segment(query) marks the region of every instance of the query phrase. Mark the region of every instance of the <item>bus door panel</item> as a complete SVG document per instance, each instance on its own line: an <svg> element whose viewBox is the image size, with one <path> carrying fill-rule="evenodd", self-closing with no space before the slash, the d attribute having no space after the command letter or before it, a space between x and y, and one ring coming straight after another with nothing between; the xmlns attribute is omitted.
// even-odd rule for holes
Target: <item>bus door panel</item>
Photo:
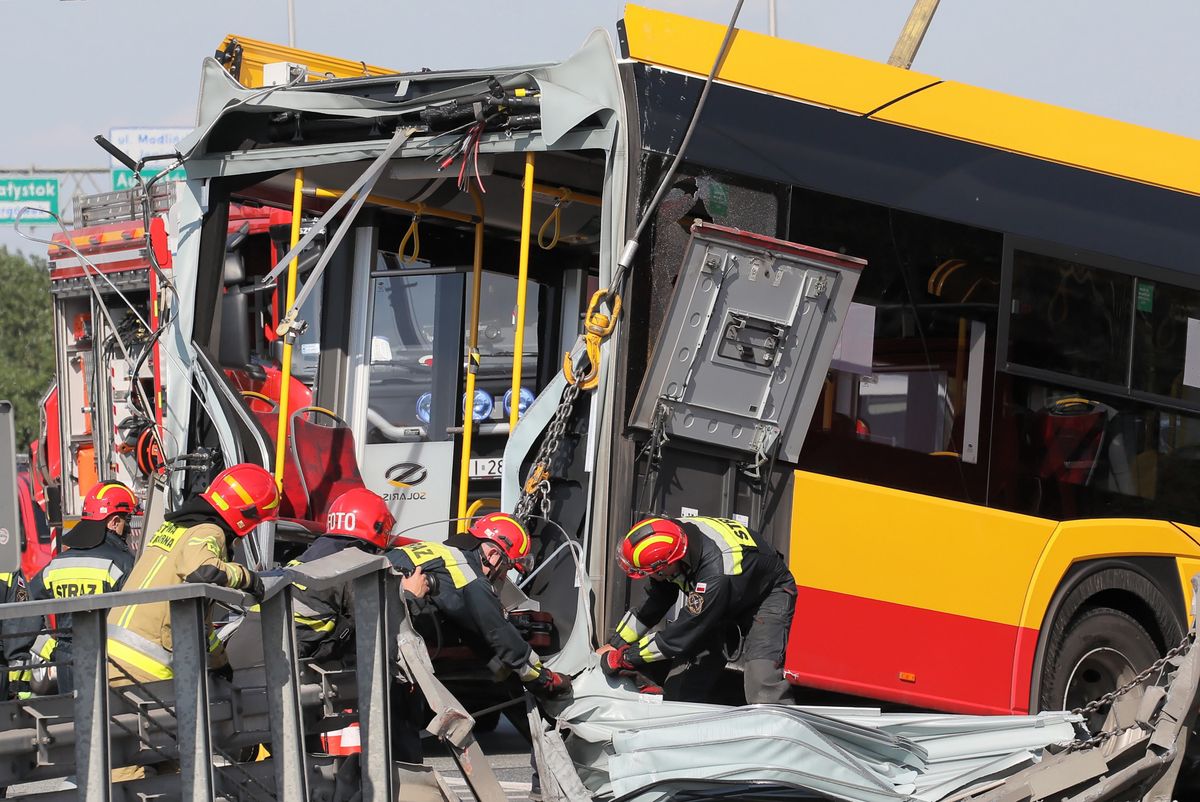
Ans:
<svg viewBox="0 0 1200 802"><path fill-rule="evenodd" d="M373 310L367 356L369 360L366 439L363 449L363 479L367 486L384 496L398 521L397 532L415 527L414 537L439 538L448 533L455 480L456 439L453 430L462 418L465 273L438 271L433 268L397 270L391 261L381 261L371 280Z"/></svg>
<svg viewBox="0 0 1200 802"><path fill-rule="evenodd" d="M408 443L368 443L364 449L363 480L367 487L382 496L397 519L396 532L415 539L442 540L448 533L447 518L452 507L452 489L456 476L455 445L453 441L433 442L417 442Z"/></svg>

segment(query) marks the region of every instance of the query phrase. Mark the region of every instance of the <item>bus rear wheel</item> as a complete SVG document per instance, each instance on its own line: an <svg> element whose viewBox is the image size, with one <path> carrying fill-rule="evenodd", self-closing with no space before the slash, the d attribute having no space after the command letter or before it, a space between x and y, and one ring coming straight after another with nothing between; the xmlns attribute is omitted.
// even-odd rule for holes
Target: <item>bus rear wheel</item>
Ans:
<svg viewBox="0 0 1200 802"><path fill-rule="evenodd" d="M1080 613L1048 647L1041 689L1040 708L1046 710L1068 710L1080 707L1125 684L1159 657L1159 650L1153 638L1134 618L1114 608L1096 607ZM1138 700L1138 694L1132 694L1116 701L1114 710L1116 722L1130 723ZM1104 706L1088 716L1087 727L1094 733L1102 729L1110 710Z"/></svg>

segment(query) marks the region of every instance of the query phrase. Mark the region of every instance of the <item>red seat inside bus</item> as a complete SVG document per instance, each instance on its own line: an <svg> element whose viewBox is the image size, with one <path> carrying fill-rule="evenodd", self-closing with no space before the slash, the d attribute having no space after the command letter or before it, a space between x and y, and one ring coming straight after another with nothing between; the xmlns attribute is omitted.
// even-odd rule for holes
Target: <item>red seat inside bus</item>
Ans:
<svg viewBox="0 0 1200 802"><path fill-rule="evenodd" d="M328 505L346 490L364 486L357 462L354 436L347 423L332 412L319 407L306 406L296 410L290 417L286 448L283 453L283 468L280 518L300 525L314 534L323 531ZM243 391L251 412L266 432L272 444L277 444L279 407L273 400L253 391Z"/></svg>
<svg viewBox="0 0 1200 802"><path fill-rule="evenodd" d="M294 460L307 504L308 517L320 523L318 530L322 529L330 503L343 493L351 489L364 486L357 460L354 436L347 423L330 411L319 407L308 407L295 410L290 419L290 451ZM327 419L321 422L310 420L310 416Z"/></svg>

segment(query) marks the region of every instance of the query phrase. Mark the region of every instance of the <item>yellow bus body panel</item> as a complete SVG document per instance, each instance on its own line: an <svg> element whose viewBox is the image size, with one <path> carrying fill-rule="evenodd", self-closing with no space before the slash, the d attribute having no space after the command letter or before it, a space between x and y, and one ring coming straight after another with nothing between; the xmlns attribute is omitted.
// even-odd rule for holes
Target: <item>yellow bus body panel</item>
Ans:
<svg viewBox="0 0 1200 802"><path fill-rule="evenodd" d="M797 471L794 489L790 563L799 585L1014 626L1020 622L1033 570L1058 522L802 471Z"/></svg>
<svg viewBox="0 0 1200 802"><path fill-rule="evenodd" d="M799 585L1007 625L1039 629L1056 588L1073 563L1109 557L1156 556L1178 558L1185 599L1191 602L1190 575L1200 569L1200 545L1175 525L1164 521L1113 519L1060 522L797 470L793 502L790 563Z"/></svg>
<svg viewBox="0 0 1200 802"><path fill-rule="evenodd" d="M1200 141L1185 137L955 82L944 82L904 99L878 113L874 118L934 133L1167 188L1200 194Z"/></svg>
<svg viewBox="0 0 1200 802"><path fill-rule="evenodd" d="M1062 522L1058 527L1037 564L1019 625L1033 629L1040 629L1051 599L1061 580L1072 564L1083 561L1113 557L1135 557L1144 556L1176 558L1182 572L1182 558L1200 558L1200 547L1177 526L1169 522L1137 519L1101 519ZM1190 607L1191 592L1187 586L1183 597Z"/></svg>
<svg viewBox="0 0 1200 802"><path fill-rule="evenodd" d="M724 82L859 114L867 114L900 96L936 82L937 78L916 72L896 69L867 59L837 53L748 31L738 30L718 77ZM631 57L639 61L705 76L711 69L725 32L724 26L630 4L625 7L624 21Z"/></svg>

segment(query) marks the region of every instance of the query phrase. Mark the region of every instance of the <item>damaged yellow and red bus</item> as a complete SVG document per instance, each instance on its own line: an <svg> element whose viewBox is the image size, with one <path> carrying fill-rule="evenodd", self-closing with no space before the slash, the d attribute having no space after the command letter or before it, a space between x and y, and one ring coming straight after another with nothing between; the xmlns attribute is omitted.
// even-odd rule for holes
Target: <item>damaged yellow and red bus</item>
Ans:
<svg viewBox="0 0 1200 802"><path fill-rule="evenodd" d="M568 551L579 552L597 602L593 627L610 627L638 592L615 567L615 545L638 516L694 513L743 519L785 553L800 588L785 670L797 685L940 710L993 714L1073 706L1113 688L1179 641L1187 627L1188 579L1200 565L1200 495L1197 491L1200 283L1195 268L1199 142L738 30L722 63L683 161L658 205L650 203L679 146L725 32L721 26L629 5L615 45L600 31L561 64L300 81L253 90L207 61L197 130L179 148L186 176L170 209L172 308L163 344L163 447L177 466L167 491L177 499L224 465L246 459L297 477L304 510L257 544L264 562L307 539L336 485L349 475L393 501L405 533L438 538L480 508L522 509L533 523L541 570L525 587L565 632L574 627L574 573L554 570ZM227 266L231 209L286 210L313 230L292 233L282 256ZM302 380L318 412L262 407L225 372L240 365L266 366ZM296 294L274 312L251 300L289 285ZM625 245L647 207L651 215L634 258ZM838 340L804 340L814 314ZM319 254L296 269L289 263L320 235ZM857 281L852 305L830 294ZM767 311L785 291L795 293L787 310ZM688 326L697 328L696 348L678 346ZM747 401L753 381L770 404Z"/></svg>

